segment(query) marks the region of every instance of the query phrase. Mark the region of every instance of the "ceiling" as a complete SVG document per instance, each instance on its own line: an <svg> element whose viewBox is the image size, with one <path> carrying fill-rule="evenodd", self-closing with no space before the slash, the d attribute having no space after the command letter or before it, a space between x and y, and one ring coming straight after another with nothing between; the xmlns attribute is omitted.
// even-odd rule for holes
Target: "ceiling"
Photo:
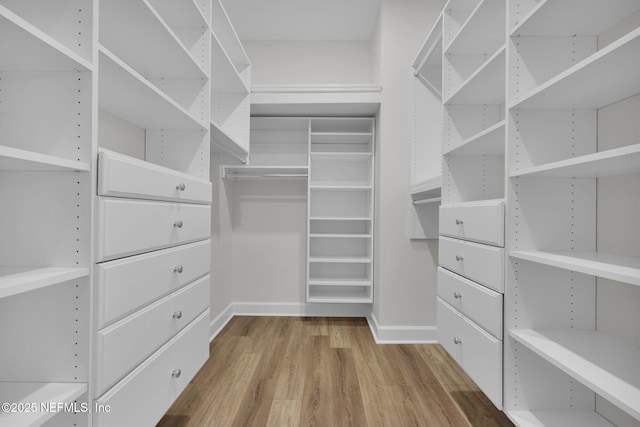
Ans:
<svg viewBox="0 0 640 427"><path fill-rule="evenodd" d="M221 0L241 40L366 40L370 39L377 17L381 0Z"/></svg>

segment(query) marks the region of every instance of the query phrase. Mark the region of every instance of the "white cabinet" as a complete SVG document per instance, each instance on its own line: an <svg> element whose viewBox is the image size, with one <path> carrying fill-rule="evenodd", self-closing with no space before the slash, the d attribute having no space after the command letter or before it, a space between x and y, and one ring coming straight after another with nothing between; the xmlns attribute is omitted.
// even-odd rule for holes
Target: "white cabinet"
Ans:
<svg viewBox="0 0 640 427"><path fill-rule="evenodd" d="M606 200L631 200L637 195L637 183L632 174L640 173L637 136L628 130L637 128L637 109L629 108L628 98L640 93L640 31L636 20L625 19L640 10L638 1L619 0L608 2L545 1L533 2L509 1L507 58L509 79L506 115L508 163L507 212L507 237L508 253L505 310L505 411L517 425L582 425L607 426L625 421L627 425L640 425L640 377L637 369L640 353L606 324L613 315L628 323L623 305L612 308L620 313L611 314L601 303L621 289L628 295L637 295L639 257L632 247L621 243L636 236L638 212L606 204ZM616 110L615 125L607 117L610 110ZM607 234L617 229L623 231L611 239Z"/></svg>

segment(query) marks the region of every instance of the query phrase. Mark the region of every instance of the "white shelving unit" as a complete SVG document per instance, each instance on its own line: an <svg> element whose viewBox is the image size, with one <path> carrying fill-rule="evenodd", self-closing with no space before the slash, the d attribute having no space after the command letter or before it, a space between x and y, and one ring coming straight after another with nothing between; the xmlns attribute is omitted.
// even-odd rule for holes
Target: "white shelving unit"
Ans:
<svg viewBox="0 0 640 427"><path fill-rule="evenodd" d="M600 192L599 179L636 174L640 171L637 140L609 141L599 131L601 109L640 93L640 28L632 29L605 46L600 39L625 18L640 9L640 2L621 0L610 2L543 1L535 2L509 2L507 61L510 79L507 98L508 189L507 194L508 219L507 242L509 249L505 301L505 411L517 425L569 425L612 426L619 415L608 409L603 414L600 403L605 401L630 420L640 423L640 381L637 366L640 361L640 351L597 327L598 301L608 287L600 288L600 279L612 280L613 286L640 285L640 259L619 248L610 253L600 251L597 236L598 198L607 196Z"/></svg>
<svg viewBox="0 0 640 427"><path fill-rule="evenodd" d="M411 165L410 224L409 235L411 239L434 239L438 237L438 213L440 202L440 192L442 181L441 169L442 95L442 29L443 19L442 14L434 25L412 65L411 94L412 98L411 113Z"/></svg>
<svg viewBox="0 0 640 427"><path fill-rule="evenodd" d="M212 15L210 39L211 51L211 112L210 119L212 150L230 155L222 162L226 164L247 164L250 148L250 127L249 123L250 107L250 90L251 68L250 62L235 31L232 26L220 0L211 1Z"/></svg>
<svg viewBox="0 0 640 427"><path fill-rule="evenodd" d="M373 238L374 156L373 152L375 121L370 118L310 118L309 123L309 156L307 301L322 303L369 303L373 301Z"/></svg>
<svg viewBox="0 0 640 427"><path fill-rule="evenodd" d="M0 357L0 397L3 402L88 402L90 351L89 314L91 226L91 193L93 149L93 113L92 106L94 74L93 1L59 1L55 5L7 0L0 2L0 83L0 196L4 202L0 214L0 337L4 349ZM86 417L43 412L39 406L31 413L2 412L0 425L39 425L47 421L87 425Z"/></svg>

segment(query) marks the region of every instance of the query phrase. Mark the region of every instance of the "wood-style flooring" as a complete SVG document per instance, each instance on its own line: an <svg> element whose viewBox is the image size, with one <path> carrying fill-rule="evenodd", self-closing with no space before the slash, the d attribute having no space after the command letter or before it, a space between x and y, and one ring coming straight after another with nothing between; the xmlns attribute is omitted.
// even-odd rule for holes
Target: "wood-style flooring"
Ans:
<svg viewBox="0 0 640 427"><path fill-rule="evenodd" d="M361 318L259 317L241 316L233 318L211 343L209 360L160 422L160 427L289 426L378 426L393 427L416 426L512 426L510 422L456 365L440 345L376 345L366 320Z"/></svg>

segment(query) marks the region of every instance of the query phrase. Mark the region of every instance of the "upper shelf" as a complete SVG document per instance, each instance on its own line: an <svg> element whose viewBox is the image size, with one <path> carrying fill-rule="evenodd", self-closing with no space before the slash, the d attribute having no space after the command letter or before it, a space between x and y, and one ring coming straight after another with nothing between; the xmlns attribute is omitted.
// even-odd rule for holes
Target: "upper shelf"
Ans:
<svg viewBox="0 0 640 427"><path fill-rule="evenodd" d="M545 83L517 102L511 108L515 109L536 108L556 108L560 109L581 108L599 108L640 92L640 80L638 76L640 72L640 27Z"/></svg>
<svg viewBox="0 0 640 427"><path fill-rule="evenodd" d="M443 155L451 154L452 155L504 155L505 149L505 125L506 121L503 120L461 142L460 144L452 146L443 151Z"/></svg>
<svg viewBox="0 0 640 427"><path fill-rule="evenodd" d="M510 330L509 334L515 339L559 369L565 372L635 418L640 420L640 371L637 364L640 359L640 350L631 347L609 336L595 331L561 330L556 331L520 330Z"/></svg>
<svg viewBox="0 0 640 427"><path fill-rule="evenodd" d="M372 133L351 133L329 132L316 132L311 134L311 143L346 143L350 144L357 143L365 144L370 142L373 135Z"/></svg>
<svg viewBox="0 0 640 427"><path fill-rule="evenodd" d="M175 34L162 18L146 0L112 0L100 2L100 43L116 55L131 67L146 78L196 79L207 78L206 73L194 60Z"/></svg>
<svg viewBox="0 0 640 427"><path fill-rule="evenodd" d="M0 40L12 41L0 43L0 68L3 72L10 71L91 71L93 67L88 61L7 9L0 5Z"/></svg>
<svg viewBox="0 0 640 427"><path fill-rule="evenodd" d="M561 178L589 178L613 176L617 176L640 172L640 144L632 145L595 153L524 169L511 174L512 177Z"/></svg>
<svg viewBox="0 0 640 427"><path fill-rule="evenodd" d="M441 97L442 75L442 47L443 15L441 14L431 30L413 63L414 74L424 83L433 89Z"/></svg>
<svg viewBox="0 0 640 427"><path fill-rule="evenodd" d="M411 196L413 200L417 200L430 199L440 197L441 193L442 180L442 176L437 176L419 183L411 187Z"/></svg>
<svg viewBox="0 0 640 427"><path fill-rule="evenodd" d="M11 170L12 171L90 171L90 164L59 157L28 151L6 146L0 145L0 170L5 171Z"/></svg>
<svg viewBox="0 0 640 427"><path fill-rule="evenodd" d="M101 108L140 127L147 129L202 130L206 130L208 125L197 120L193 117L183 108L104 47L99 47L99 62L100 73L99 86L99 103Z"/></svg>
<svg viewBox="0 0 640 427"><path fill-rule="evenodd" d="M501 1L485 0L481 0L474 10L460 29L449 45L445 47L445 55L454 54L492 54L497 51L499 47L505 44L504 24L506 17L505 2Z"/></svg>
<svg viewBox="0 0 640 427"><path fill-rule="evenodd" d="M234 156L242 162L240 163L246 164L247 160L249 154L235 138L231 136L215 122L211 121L210 124L210 138L213 144L225 149Z"/></svg>
<svg viewBox="0 0 640 427"><path fill-rule="evenodd" d="M237 34L234 29L224 8L219 0L212 0L212 20L211 27L217 39L221 45L225 47L225 52L239 75L241 72L250 65L249 59L241 43Z"/></svg>
<svg viewBox="0 0 640 427"><path fill-rule="evenodd" d="M485 61L461 86L458 90L443 103L447 104L501 104L504 102L505 90L505 70L506 48L504 45Z"/></svg>
<svg viewBox="0 0 640 427"><path fill-rule="evenodd" d="M208 23L206 18L203 14L203 12L197 5L194 0L179 2L172 0L148 0L156 10L170 26L174 28L199 27L207 27Z"/></svg>
<svg viewBox="0 0 640 427"><path fill-rule="evenodd" d="M53 268L55 267L43 268L11 267L0 267L0 298L4 298L22 293L31 291L87 276L89 275L89 269L81 267L75 268Z"/></svg>
<svg viewBox="0 0 640 427"><path fill-rule="evenodd" d="M640 3L636 0L565 0L561 1L547 0L541 0L524 18L514 24L511 30L511 36L534 36L538 35L549 36L597 36L640 8ZM572 19L566 19L569 15Z"/></svg>
<svg viewBox="0 0 640 427"><path fill-rule="evenodd" d="M228 53L227 47L223 43L212 29L211 36L211 59L212 63L211 72L211 88L212 92L249 94L250 90L246 83L242 78Z"/></svg>

